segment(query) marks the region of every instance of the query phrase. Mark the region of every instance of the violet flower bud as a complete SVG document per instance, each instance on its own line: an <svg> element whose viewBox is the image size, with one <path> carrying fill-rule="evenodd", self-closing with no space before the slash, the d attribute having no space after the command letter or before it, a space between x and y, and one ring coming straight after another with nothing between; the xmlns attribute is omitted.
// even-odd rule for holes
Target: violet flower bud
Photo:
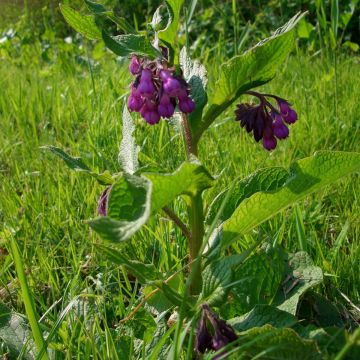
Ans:
<svg viewBox="0 0 360 360"><path fill-rule="evenodd" d="M269 136L271 137L263 137L263 140L262 140L264 148L267 150L273 150L275 149L277 145L277 141L275 137L273 136Z"/></svg>
<svg viewBox="0 0 360 360"><path fill-rule="evenodd" d="M288 115L283 115L283 118L286 123L291 124L295 123L298 117L297 118L297 114L295 110L291 109L290 109L287 114Z"/></svg>
<svg viewBox="0 0 360 360"><path fill-rule="evenodd" d="M135 75L139 73L141 69L140 61L139 60L137 56L132 56L129 66L129 70L131 74Z"/></svg>
<svg viewBox="0 0 360 360"><path fill-rule="evenodd" d="M175 107L169 96L165 93L164 93L161 98L158 107L158 113L159 113L161 117L168 118L170 118L174 113Z"/></svg>
<svg viewBox="0 0 360 360"><path fill-rule="evenodd" d="M136 88L133 85L131 93L128 99L128 107L130 111L136 111L136 112L140 111L140 110L144 103L144 101L143 99Z"/></svg>
<svg viewBox="0 0 360 360"><path fill-rule="evenodd" d="M152 97L155 95L156 91L155 87L152 80L152 72L148 69L143 69L141 73L140 82L138 87L137 88L139 94L145 97Z"/></svg>
<svg viewBox="0 0 360 360"><path fill-rule="evenodd" d="M157 124L160 120L160 115L158 111L158 108L156 104L150 100L146 100L140 111L141 116L145 119L148 124L152 125Z"/></svg>
<svg viewBox="0 0 360 360"><path fill-rule="evenodd" d="M204 313L204 311L199 321L197 330L196 334L195 345L196 350L201 353L205 353L206 350L212 348L212 337L207 328L206 321L206 317Z"/></svg>
<svg viewBox="0 0 360 360"><path fill-rule="evenodd" d="M107 216L108 197L111 189L111 186L108 186L102 193L98 201L98 208L97 208L99 216Z"/></svg>
<svg viewBox="0 0 360 360"><path fill-rule="evenodd" d="M180 110L184 113L190 113L194 111L195 109L195 102L189 97L185 97L187 98L183 98L179 99L179 103L178 105Z"/></svg>
<svg viewBox="0 0 360 360"><path fill-rule="evenodd" d="M282 119L280 116L280 119L276 119L273 124L273 132L275 136L279 139L284 139L288 137L289 135L289 131L288 127L284 124Z"/></svg>

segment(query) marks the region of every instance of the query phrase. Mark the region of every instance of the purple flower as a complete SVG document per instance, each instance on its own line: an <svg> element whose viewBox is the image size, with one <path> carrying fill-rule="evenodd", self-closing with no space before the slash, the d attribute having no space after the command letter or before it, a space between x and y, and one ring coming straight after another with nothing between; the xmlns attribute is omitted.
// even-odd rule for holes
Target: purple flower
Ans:
<svg viewBox="0 0 360 360"><path fill-rule="evenodd" d="M148 69L144 69L141 74L140 81L139 85L137 89L140 95L144 96L149 98L154 96L155 94L155 87L152 80L152 72Z"/></svg>
<svg viewBox="0 0 360 360"><path fill-rule="evenodd" d="M212 350L217 351L221 349L230 343L236 340L237 336L234 330L223 320L218 317L210 308L206 303L202 307L202 314L200 318L196 335L195 348L200 353L205 353L206 350ZM212 328L212 332L208 330L207 324L210 324ZM223 352L218 356L223 356L227 353Z"/></svg>
<svg viewBox="0 0 360 360"><path fill-rule="evenodd" d="M179 103L178 105L180 110L184 113L190 113L194 111L195 109L195 104L193 100L189 97L188 96L185 98L181 98L179 99Z"/></svg>
<svg viewBox="0 0 360 360"><path fill-rule="evenodd" d="M141 116L146 120L148 124L152 125L157 124L160 120L160 113L159 115L157 104L150 100L146 100L140 111Z"/></svg>
<svg viewBox="0 0 360 360"><path fill-rule="evenodd" d="M189 86L180 74L175 74L175 68L168 67L167 61L163 59L161 61L157 60L151 61L149 59L132 56L129 66L129 71L136 76L131 86L131 92L127 102L129 110L137 112L151 125L158 123L161 117L166 118L170 118L174 113L177 104L179 110L185 113L191 113L195 108L195 103L189 96ZM167 48L162 48L163 53L166 59Z"/></svg>
<svg viewBox="0 0 360 360"><path fill-rule="evenodd" d="M135 75L139 73L141 69L141 65L138 57L136 56L132 56L129 66L129 70L131 74Z"/></svg>
<svg viewBox="0 0 360 360"><path fill-rule="evenodd" d="M158 110L160 116L166 118L170 118L174 113L175 107L172 100L171 99L166 93L164 93L161 98L159 103Z"/></svg>
<svg viewBox="0 0 360 360"><path fill-rule="evenodd" d="M128 107L130 111L136 111L136 112L140 111L140 110L144 103L144 101L137 89L133 86L131 92L131 93L128 99Z"/></svg>
<svg viewBox="0 0 360 360"><path fill-rule="evenodd" d="M275 118L273 124L273 132L275 136L279 139L283 139L287 138L289 134L289 130L287 126L283 123L283 120L281 116L279 115L275 115Z"/></svg>
<svg viewBox="0 0 360 360"><path fill-rule="evenodd" d="M291 108L289 103L286 100L279 98L278 97L277 101L280 111L280 113L283 119L286 123L291 124L295 123L297 119L297 115L296 111Z"/></svg>
<svg viewBox="0 0 360 360"><path fill-rule="evenodd" d="M111 186L108 186L102 193L98 201L98 208L97 208L99 216L107 216L108 198L111 188Z"/></svg>
<svg viewBox="0 0 360 360"><path fill-rule="evenodd" d="M289 130L285 123L290 124L295 122L297 118L296 112L291 108L289 103L285 100L270 94L264 95L253 91L249 91L248 94L258 97L260 101L259 105L242 104L238 104L235 112L236 120L240 121L240 125L245 128L248 133L253 132L254 139L258 142L262 139L263 147L269 151L275 149L277 145L277 139L283 140L289 136ZM277 110L265 97L272 97L276 99L278 107Z"/></svg>

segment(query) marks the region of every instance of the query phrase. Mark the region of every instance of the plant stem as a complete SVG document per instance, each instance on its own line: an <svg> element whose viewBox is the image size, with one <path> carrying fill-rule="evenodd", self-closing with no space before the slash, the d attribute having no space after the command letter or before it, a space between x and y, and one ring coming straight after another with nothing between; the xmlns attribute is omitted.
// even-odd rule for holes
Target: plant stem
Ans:
<svg viewBox="0 0 360 360"><path fill-rule="evenodd" d="M204 221L203 204L201 192L200 192L190 197L190 202L188 205L188 212L191 228L191 233L188 238L189 246L189 251L190 275L191 279L190 289L190 293L194 295L200 293L202 284L201 267L201 260L195 260L199 254L199 251L202 245L204 234ZM197 147L196 142L194 142L188 120L188 116L186 114L182 113L181 117L186 150L188 161L192 155L197 156Z"/></svg>
<svg viewBox="0 0 360 360"><path fill-rule="evenodd" d="M191 270L192 282L190 286L190 292L193 294L197 294L200 292L202 284L201 267L201 261L193 261L198 257L200 248L201 248L204 235L204 218L202 196L200 192L194 196L192 196L189 208L189 212L191 225L192 236L189 242L190 262L193 262L191 266Z"/></svg>
<svg viewBox="0 0 360 360"><path fill-rule="evenodd" d="M194 144L191 131L188 120L188 118L187 114L182 113L181 115L183 131L184 136L184 140L186 148L187 158L189 159L191 154L197 156L197 146Z"/></svg>

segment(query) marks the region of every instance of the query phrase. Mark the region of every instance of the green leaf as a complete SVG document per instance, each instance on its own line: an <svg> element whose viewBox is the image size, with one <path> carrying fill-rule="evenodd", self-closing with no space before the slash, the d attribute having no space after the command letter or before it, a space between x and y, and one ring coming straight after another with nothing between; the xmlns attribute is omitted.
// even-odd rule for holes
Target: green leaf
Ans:
<svg viewBox="0 0 360 360"><path fill-rule="evenodd" d="M232 313L243 314L251 310L256 304L271 304L276 294L281 281L283 277L285 254L280 247L274 248L269 244L264 244L260 250L251 256L239 267L238 271L234 274L233 281L235 285L231 289L231 301L225 307L224 311Z"/></svg>
<svg viewBox="0 0 360 360"><path fill-rule="evenodd" d="M274 167L270 168L266 168L258 170L244 179L236 179L227 189L222 192L214 199L209 208L206 219L206 224L211 224L213 221L229 191L231 191L224 209L220 217L220 220L225 221L230 217L241 202L255 193L262 191L264 192L273 191L282 186L290 174L283 168L279 167Z"/></svg>
<svg viewBox="0 0 360 360"><path fill-rule="evenodd" d="M161 58L162 54L153 47L147 37L143 35L128 34L115 36L111 36L104 31L102 33L102 37L106 46L118 56L128 56L133 54L148 58L150 59Z"/></svg>
<svg viewBox="0 0 360 360"><path fill-rule="evenodd" d="M117 24L119 28L128 33L136 33L136 30L129 24L125 18L116 16L114 12L107 9L101 4L95 2L90 0L83 0L86 4L88 9L96 16L110 19L112 21L116 24Z"/></svg>
<svg viewBox="0 0 360 360"><path fill-rule="evenodd" d="M228 107L241 95L246 91L266 83L273 79L286 58L293 48L295 41L295 26L304 14L298 13L283 26L276 30L272 36L263 40L243 54L232 58L221 66L216 82L209 83L209 105L201 124L197 124L195 138L198 139L203 131Z"/></svg>
<svg viewBox="0 0 360 360"><path fill-rule="evenodd" d="M24 353L22 358L27 359L35 359L35 345L31 337L31 331L30 331L27 323L22 316L12 312L8 307L1 303L0 304L0 345L3 344L7 347L10 352L10 358L17 358L22 351L23 347L26 345L27 349Z"/></svg>
<svg viewBox="0 0 360 360"><path fill-rule="evenodd" d="M268 305L256 305L251 311L241 316L231 319L227 321L236 331L245 331L251 329L255 327L260 327L267 324L277 328L291 327L297 323L297 318L289 313L280 310L275 307Z"/></svg>
<svg viewBox="0 0 360 360"><path fill-rule="evenodd" d="M111 261L116 264L126 266L131 273L143 284L161 279L163 275L155 268L154 264L145 264L141 262L134 260L130 260L125 257L121 252L113 248L108 247L103 245L96 245L96 248Z"/></svg>
<svg viewBox="0 0 360 360"><path fill-rule="evenodd" d="M190 94L196 105L195 111L190 114L190 123L193 128L196 122L201 120L202 114L203 109L207 102L207 95L206 91L207 81L207 72L205 67L197 60L193 62L189 56L187 52L186 47L183 47L180 53L180 65L183 72L184 79L187 81L191 88L191 92Z"/></svg>
<svg viewBox="0 0 360 360"><path fill-rule="evenodd" d="M47 150L51 152L62 159L69 168L76 171L85 173L95 178L100 184L105 185L109 185L114 182L111 174L107 171L101 174L94 172L84 163L80 157L73 157L68 154L61 149L57 147L50 145L39 147L42 149Z"/></svg>
<svg viewBox="0 0 360 360"><path fill-rule="evenodd" d="M184 162L175 172L170 174L150 173L143 173L143 175L151 181L153 185L151 212L154 213L171 202L179 195L188 195L192 196L212 186L213 179L209 173L197 160L193 162Z"/></svg>
<svg viewBox="0 0 360 360"><path fill-rule="evenodd" d="M126 104L124 104L122 117L123 121L122 128L122 139L120 145L119 153L118 158L123 171L129 174L134 174L137 170L139 166L138 159L138 155L140 148L136 143L133 134L135 130L135 126L132 118L127 108Z"/></svg>
<svg viewBox="0 0 360 360"><path fill-rule="evenodd" d="M313 262L309 255L305 252L302 251L294 254L290 254L287 263L287 267L285 271L284 279L279 290L273 305L276 305L279 309L295 315L296 313L300 297L309 289L322 282L323 280L323 275L322 270L318 267L314 266Z"/></svg>
<svg viewBox="0 0 360 360"><path fill-rule="evenodd" d="M167 25L165 29L158 32L158 36L160 40L163 40L166 44L173 45L176 39L178 30L180 15L181 8L185 0L165 0L168 9L169 15L169 20Z"/></svg>
<svg viewBox="0 0 360 360"><path fill-rule="evenodd" d="M275 329L270 325L264 325L266 326L251 329L240 334L240 335L246 343L241 348L245 350L238 349L237 355L242 355L242 358L255 358L285 360L291 359L292 360L311 360L322 359L316 344L314 341L302 339L294 330L286 328Z"/></svg>
<svg viewBox="0 0 360 360"><path fill-rule="evenodd" d="M89 39L100 39L102 38L100 29L96 26L95 20L93 16L83 15L80 14L69 6L65 4L60 4L60 9L67 23L77 31Z"/></svg>
<svg viewBox="0 0 360 360"><path fill-rule="evenodd" d="M225 257L215 261L211 259L209 263L204 266L203 273L202 289L199 301L208 303L210 305L218 305L224 302L231 288L230 287L234 280L233 270L245 261L245 260L251 253L258 244L255 244L240 254Z"/></svg>
<svg viewBox="0 0 360 360"><path fill-rule="evenodd" d="M300 200L311 193L320 189L336 181L346 175L360 171L360 153L341 152L321 151L310 157L298 161L292 164L290 168L290 174L284 185L273 192L259 192L244 200L237 208L230 218L223 223L223 234L222 245L227 246L232 242L240 238L241 236L272 217L277 213Z"/></svg>
<svg viewBox="0 0 360 360"><path fill-rule="evenodd" d="M150 181L142 177L126 174L121 177L113 184L108 196L108 216L104 217L100 217L93 220L88 221L88 224L105 240L114 242L118 242L127 240L146 223L150 215L152 185Z"/></svg>

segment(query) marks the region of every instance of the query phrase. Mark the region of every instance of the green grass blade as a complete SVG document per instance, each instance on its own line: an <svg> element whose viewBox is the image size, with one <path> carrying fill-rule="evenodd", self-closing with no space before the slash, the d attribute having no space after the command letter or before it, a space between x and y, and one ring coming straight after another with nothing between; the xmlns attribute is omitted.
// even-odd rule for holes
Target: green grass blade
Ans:
<svg viewBox="0 0 360 360"><path fill-rule="evenodd" d="M21 289L26 312L32 332L37 349L40 351L43 347L45 343L40 327L38 320L39 318L35 308L34 300L27 281L23 265L23 261L16 240L12 239L10 242L12 254L14 260L16 271L19 281ZM49 358L48 357L46 351L41 358L45 360Z"/></svg>

